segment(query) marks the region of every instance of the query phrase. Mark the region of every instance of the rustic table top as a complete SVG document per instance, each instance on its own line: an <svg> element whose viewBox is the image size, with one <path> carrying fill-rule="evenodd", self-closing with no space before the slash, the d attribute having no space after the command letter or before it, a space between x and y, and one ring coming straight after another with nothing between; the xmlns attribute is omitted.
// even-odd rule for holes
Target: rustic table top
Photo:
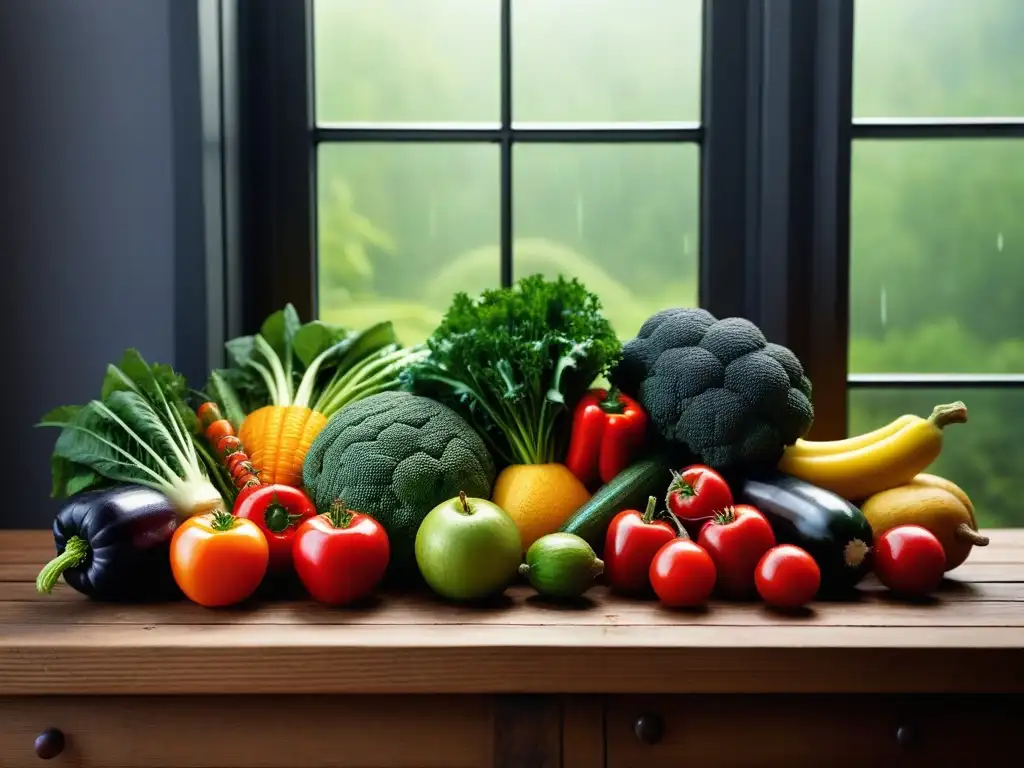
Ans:
<svg viewBox="0 0 1024 768"><path fill-rule="evenodd" d="M360 608L327 608L308 602L266 602L212 611L187 602L129 607L92 602L61 583L49 597L35 593L34 576L55 551L47 531L0 532L0 695L72 694L375 693L991 692L1024 692L1024 530L995 530L988 547L975 549L967 563L951 573L934 600L921 603L896 602L876 583L866 581L853 601L816 603L800 615L779 614L758 603L714 603L700 612L671 611L654 602L620 599L597 585L578 604L547 604L526 588L512 588L502 602L486 607L449 606L427 595L385 595Z"/></svg>

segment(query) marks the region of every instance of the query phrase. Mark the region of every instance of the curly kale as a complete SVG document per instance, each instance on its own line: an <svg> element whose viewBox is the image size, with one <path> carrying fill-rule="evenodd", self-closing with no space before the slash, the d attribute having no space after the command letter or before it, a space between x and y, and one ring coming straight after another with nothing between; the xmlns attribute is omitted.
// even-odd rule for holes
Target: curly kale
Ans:
<svg viewBox="0 0 1024 768"><path fill-rule="evenodd" d="M701 462L719 469L777 463L785 447L807 433L813 420L810 383L798 358L786 347L768 342L759 328L743 318L718 319L703 309L667 309L653 315L644 323L636 337L624 346L622 359L611 379L622 391L637 398L647 410L652 423L664 439L685 445Z"/></svg>
<svg viewBox="0 0 1024 768"><path fill-rule="evenodd" d="M464 293L457 294L440 325L428 341L429 356L406 369L402 379L409 390L441 400L466 416L490 445L496 457L507 463L537 464L561 460L565 448L564 417L593 382L618 362L622 345L601 310L600 300L575 279L547 280L538 274L524 278L511 288L488 290L475 300Z"/></svg>

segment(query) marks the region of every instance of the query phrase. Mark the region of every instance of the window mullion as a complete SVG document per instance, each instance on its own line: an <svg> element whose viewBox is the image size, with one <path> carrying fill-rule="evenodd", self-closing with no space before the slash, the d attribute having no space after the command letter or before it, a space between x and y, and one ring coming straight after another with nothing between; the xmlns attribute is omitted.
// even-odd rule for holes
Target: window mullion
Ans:
<svg viewBox="0 0 1024 768"><path fill-rule="evenodd" d="M246 329L256 330L264 317L291 301L302 318L312 318L316 312L316 264L315 149L313 143L313 110L311 41L312 0L249 0L238 4L240 75L242 79L242 150L245 228L242 235L246 287L243 311Z"/></svg>
<svg viewBox="0 0 1024 768"><path fill-rule="evenodd" d="M719 317L751 315L750 277L755 260L754 241L758 212L749 182L754 178L758 148L757 123L760 100L758 84L758 0L705 0L703 9L702 122L700 221L700 305Z"/></svg>
<svg viewBox="0 0 1024 768"><path fill-rule="evenodd" d="M800 357L814 385L815 423L812 435L824 439L842 436L846 430L846 382L848 339L849 199L852 47L852 0L820 0L814 4L795 0L763 0L759 3L761 40L760 146L754 186L757 193L756 267L750 271L748 314L772 340L787 345Z"/></svg>

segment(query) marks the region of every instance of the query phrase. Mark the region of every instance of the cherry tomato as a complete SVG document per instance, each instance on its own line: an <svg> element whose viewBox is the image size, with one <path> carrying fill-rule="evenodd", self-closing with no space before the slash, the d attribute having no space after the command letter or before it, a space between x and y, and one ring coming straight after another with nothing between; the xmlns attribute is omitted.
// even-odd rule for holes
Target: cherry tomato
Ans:
<svg viewBox="0 0 1024 768"><path fill-rule="evenodd" d="M909 524L894 527L880 535L875 541L874 566L876 574L881 582L893 592L918 596L925 595L935 590L942 581L946 563L945 553L939 540L934 534L922 526Z"/></svg>
<svg viewBox="0 0 1024 768"><path fill-rule="evenodd" d="M305 588L315 600L330 605L345 605L369 595L381 580L387 567L390 553L388 537L383 527L372 517L335 505L329 512L307 519L299 528L294 538L293 558L296 572Z"/></svg>
<svg viewBox="0 0 1024 768"><path fill-rule="evenodd" d="M197 414L204 429L216 421L222 418L220 410L216 403L208 401L201 405L197 411Z"/></svg>
<svg viewBox="0 0 1024 768"><path fill-rule="evenodd" d="M236 464L230 471L231 476L237 487L242 483L242 478L248 475L257 475L255 469L247 457L246 459Z"/></svg>
<svg viewBox="0 0 1024 768"><path fill-rule="evenodd" d="M224 457L242 452L243 448L241 440L233 433L228 435L224 435L217 440L213 442L215 450L219 456Z"/></svg>
<svg viewBox="0 0 1024 768"><path fill-rule="evenodd" d="M735 598L744 598L755 594L754 574L761 557L776 544L775 536L766 518L753 506L741 504L727 507L702 527L696 542L708 552L715 564L717 573L717 587L724 596Z"/></svg>
<svg viewBox="0 0 1024 768"><path fill-rule="evenodd" d="M272 484L262 486L237 497L233 509L233 514L237 517L251 520L259 526L268 542L270 552L269 571L276 574L291 570L293 542L298 529L305 520L317 514L316 506L302 490L286 485Z"/></svg>
<svg viewBox="0 0 1024 768"><path fill-rule="evenodd" d="M663 545L654 556L649 573L650 583L661 602L670 607L694 607L704 605L712 593L716 579L716 572L713 560L705 550L689 538L679 537Z"/></svg>
<svg viewBox="0 0 1024 768"><path fill-rule="evenodd" d="M611 588L622 593L637 594L650 591L650 566L655 555L662 546L676 537L676 532L667 522L653 519L657 499L651 496L644 514L636 510L625 510L617 514L611 521L607 530L603 554L605 579Z"/></svg>
<svg viewBox="0 0 1024 768"><path fill-rule="evenodd" d="M251 596L264 578L269 563L269 546L259 527L252 521L238 518L222 511L192 516L179 526L173 535L170 546L171 569L176 583L190 600L206 607L228 606L241 602Z"/></svg>
<svg viewBox="0 0 1024 768"><path fill-rule="evenodd" d="M222 418L208 425L205 431L207 439L212 443L216 444L218 440L224 437L235 435L234 428L228 420Z"/></svg>
<svg viewBox="0 0 1024 768"><path fill-rule="evenodd" d="M785 608L794 608L802 606L811 601L817 593L821 582L820 568L808 552L794 545L782 544L768 550L759 561L755 573L755 582L757 591L765 602L776 607Z"/></svg>
<svg viewBox="0 0 1024 768"><path fill-rule="evenodd" d="M255 473L250 471L237 477L233 477L233 481L236 487L240 489L239 493L236 497L235 503L237 504L239 499L243 494L243 492L251 492L264 484Z"/></svg>
<svg viewBox="0 0 1024 768"><path fill-rule="evenodd" d="M715 513L733 504L733 496L726 481L718 472L704 465L692 465L683 469L681 473L673 473L673 479L669 487L666 501L668 509L682 522L691 538L696 538L703 524L714 517Z"/></svg>
<svg viewBox="0 0 1024 768"><path fill-rule="evenodd" d="M224 462L229 474L233 476L237 467L240 464L249 462L247 455L241 452L236 452L228 455Z"/></svg>

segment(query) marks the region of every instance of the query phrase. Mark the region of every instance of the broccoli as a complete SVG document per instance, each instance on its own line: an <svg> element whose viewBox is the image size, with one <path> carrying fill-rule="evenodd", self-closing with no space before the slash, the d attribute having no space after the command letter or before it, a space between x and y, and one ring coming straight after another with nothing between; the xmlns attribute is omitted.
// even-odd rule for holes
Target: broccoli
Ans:
<svg viewBox="0 0 1024 768"><path fill-rule="evenodd" d="M622 391L638 399L647 410L652 424L664 440L682 444L704 464L723 470L752 465L775 465L786 447L807 433L812 423L811 385L799 360L788 348L768 342L759 328L748 320L737 318L717 319L706 310L673 308L657 312L644 323L636 337L624 346L622 359L611 375L612 380Z"/></svg>
<svg viewBox="0 0 1024 768"><path fill-rule="evenodd" d="M480 436L455 411L433 400L403 392L383 392L352 403L333 417L312 443L303 466L303 483L318 509L326 509L336 500L379 521L387 532L391 549L391 575L406 575L415 569L414 541L420 522L435 506L464 492L471 497L489 498L496 471L494 463Z"/></svg>

